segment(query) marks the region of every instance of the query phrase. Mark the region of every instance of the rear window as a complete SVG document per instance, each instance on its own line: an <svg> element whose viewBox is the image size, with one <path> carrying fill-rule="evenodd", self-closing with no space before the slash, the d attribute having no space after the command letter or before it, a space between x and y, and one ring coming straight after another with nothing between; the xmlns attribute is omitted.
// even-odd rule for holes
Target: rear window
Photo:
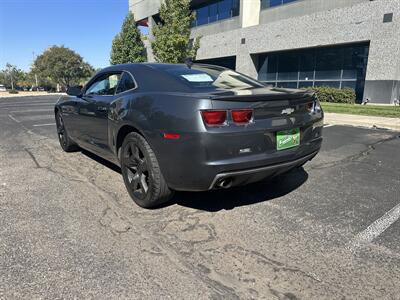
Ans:
<svg viewBox="0 0 400 300"><path fill-rule="evenodd" d="M246 76L240 74L232 70L220 68L220 67L205 66L193 65L191 68L179 66L165 69L165 71L194 88L200 88L202 87L209 88L240 89L246 89L251 88L264 87L264 85L257 81Z"/></svg>

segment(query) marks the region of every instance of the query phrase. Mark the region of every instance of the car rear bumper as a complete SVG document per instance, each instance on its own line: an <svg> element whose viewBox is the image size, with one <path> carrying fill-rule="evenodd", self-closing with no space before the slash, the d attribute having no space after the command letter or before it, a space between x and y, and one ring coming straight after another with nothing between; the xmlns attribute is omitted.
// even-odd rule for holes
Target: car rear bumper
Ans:
<svg viewBox="0 0 400 300"><path fill-rule="evenodd" d="M301 138L300 145L286 150L276 150L276 130L256 131L244 128L242 132L226 132L191 134L182 134L179 140L164 140L161 146L154 149L163 149L164 151L156 153L166 182L171 189L183 191L205 191L219 187L220 181L227 178L231 181L227 187L251 183L286 172L295 167L303 164L314 157L320 149L322 144L322 120L301 126ZM249 150L241 153L240 149Z"/></svg>
<svg viewBox="0 0 400 300"><path fill-rule="evenodd" d="M237 171L220 173L216 175L209 188L209 189L226 188L230 188L228 187L243 185L259 181L263 179L275 176L286 172L294 168L302 165L313 158L317 155L318 151L315 151L310 154L294 160L262 167Z"/></svg>
<svg viewBox="0 0 400 300"><path fill-rule="evenodd" d="M195 160L192 160L192 167L188 168L180 169L178 164L175 168L174 176L168 177L167 182L171 189L182 191L204 191L221 188L226 188L243 185L260 181L282 174L302 165L316 156L321 148L322 139L321 137L308 142L297 148L284 151L272 154L266 154L261 157L257 155L256 156L242 157L239 162L234 163L230 160L226 161L210 162L200 165L197 164ZM225 178L229 180L224 187L220 185Z"/></svg>

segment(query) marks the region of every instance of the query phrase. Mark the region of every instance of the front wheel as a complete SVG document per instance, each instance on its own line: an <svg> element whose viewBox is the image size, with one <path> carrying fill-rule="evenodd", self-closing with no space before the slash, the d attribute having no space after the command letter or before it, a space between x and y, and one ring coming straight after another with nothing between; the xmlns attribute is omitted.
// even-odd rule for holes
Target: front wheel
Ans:
<svg viewBox="0 0 400 300"><path fill-rule="evenodd" d="M61 147L66 152L73 152L79 150L78 146L71 140L65 127L63 119L61 113L58 111L55 116L57 129L57 133Z"/></svg>
<svg viewBox="0 0 400 300"><path fill-rule="evenodd" d="M129 194L136 204L145 208L153 208L158 206L163 203L167 202L173 195L173 191L169 189L162 174L157 160L155 154L143 136L134 132L127 135L122 145L120 157L121 165L121 169L125 185Z"/></svg>

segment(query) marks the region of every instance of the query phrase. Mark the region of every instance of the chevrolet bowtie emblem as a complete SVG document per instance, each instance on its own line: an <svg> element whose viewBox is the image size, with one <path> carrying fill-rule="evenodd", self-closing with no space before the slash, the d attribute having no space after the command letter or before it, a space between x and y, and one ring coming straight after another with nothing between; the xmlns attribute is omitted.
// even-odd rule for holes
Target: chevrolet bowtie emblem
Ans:
<svg viewBox="0 0 400 300"><path fill-rule="evenodd" d="M281 114L284 114L289 115L294 112L294 109L292 108L287 108L283 110L282 110Z"/></svg>

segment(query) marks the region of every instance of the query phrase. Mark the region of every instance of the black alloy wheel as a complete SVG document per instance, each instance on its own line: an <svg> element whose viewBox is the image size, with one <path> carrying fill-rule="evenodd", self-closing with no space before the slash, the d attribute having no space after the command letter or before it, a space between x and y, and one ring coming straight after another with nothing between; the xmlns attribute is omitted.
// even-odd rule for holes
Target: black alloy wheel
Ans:
<svg viewBox="0 0 400 300"><path fill-rule="evenodd" d="M61 146L64 151L68 152L72 152L78 150L77 146L69 137L66 129L64 123L62 116L60 112L56 112L56 121L57 133L59 140Z"/></svg>
<svg viewBox="0 0 400 300"><path fill-rule="evenodd" d="M127 169L127 175L131 190L135 198L144 199L149 190L149 188L152 184L152 180L149 173L147 162L142 150L137 145L131 142L125 147L124 156L124 163Z"/></svg>
<svg viewBox="0 0 400 300"><path fill-rule="evenodd" d="M162 174L157 160L155 154L144 137L137 133L133 132L126 136L121 148L121 155L120 159L122 175L124 180L125 185L132 199L140 206L146 208L152 208L157 207L161 204L168 201L173 196L173 191L169 189Z"/></svg>

